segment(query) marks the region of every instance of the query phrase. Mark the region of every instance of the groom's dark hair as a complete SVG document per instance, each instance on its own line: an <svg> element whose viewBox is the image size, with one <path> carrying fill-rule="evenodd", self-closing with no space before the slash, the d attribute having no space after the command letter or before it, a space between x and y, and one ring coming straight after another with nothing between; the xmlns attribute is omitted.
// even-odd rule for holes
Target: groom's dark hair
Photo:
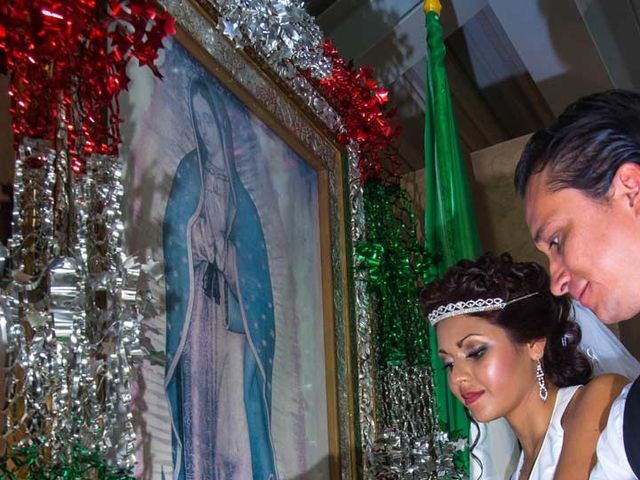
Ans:
<svg viewBox="0 0 640 480"><path fill-rule="evenodd" d="M582 98L570 105L550 127L539 130L531 137L525 147L515 171L514 184L519 195L524 196L531 176L544 171L548 174L547 184L552 192L567 188L579 189L592 198L601 198L606 195L616 172L621 165L629 162L640 163L640 94L620 89L593 94Z"/></svg>

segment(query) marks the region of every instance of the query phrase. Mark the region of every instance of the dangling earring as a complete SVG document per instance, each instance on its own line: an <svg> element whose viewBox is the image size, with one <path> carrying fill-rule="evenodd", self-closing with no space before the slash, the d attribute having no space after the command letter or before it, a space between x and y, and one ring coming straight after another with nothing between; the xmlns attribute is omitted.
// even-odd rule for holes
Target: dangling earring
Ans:
<svg viewBox="0 0 640 480"><path fill-rule="evenodd" d="M540 360L538 360L536 368L536 377L538 382L539 388L539 395L542 400L546 401L548 394L548 390L546 384L542 367Z"/></svg>

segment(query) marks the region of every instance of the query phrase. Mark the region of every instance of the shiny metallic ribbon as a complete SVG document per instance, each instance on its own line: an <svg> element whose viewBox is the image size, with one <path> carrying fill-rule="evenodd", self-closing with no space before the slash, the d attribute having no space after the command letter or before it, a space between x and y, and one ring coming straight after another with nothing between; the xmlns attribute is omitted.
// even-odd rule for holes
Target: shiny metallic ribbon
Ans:
<svg viewBox="0 0 640 480"><path fill-rule="evenodd" d="M440 432L435 424L433 387L431 369L427 366L411 366L403 365L389 365L379 371L377 385L379 389L378 404L380 432L368 453L373 478L394 479L436 479L461 480L465 478L453 462L457 453L464 450L466 442L451 441L445 433Z"/></svg>
<svg viewBox="0 0 640 480"><path fill-rule="evenodd" d="M73 470L74 466L60 464L66 459L85 458L88 466L102 462L102 468L119 473L112 478L126 478L135 463L135 436L132 423L130 381L135 361L145 354L140 344L141 311L150 311L148 304L157 301L142 284L141 273L144 267L158 279L157 266L141 264L124 252L124 228L122 220L122 161L116 157L96 155L86 159L87 171L82 177L71 173L63 153L53 151L44 143L28 139L20 147L16 170L13 234L9 253L0 249L0 273L8 263L14 268L0 279L0 342L6 345L6 352L0 359L5 374L3 416L5 420L0 431L3 440L12 439L10 452L16 452L12 460L18 461L36 451L42 452L31 459L30 469L35 472ZM0 472L6 465L0 461Z"/></svg>

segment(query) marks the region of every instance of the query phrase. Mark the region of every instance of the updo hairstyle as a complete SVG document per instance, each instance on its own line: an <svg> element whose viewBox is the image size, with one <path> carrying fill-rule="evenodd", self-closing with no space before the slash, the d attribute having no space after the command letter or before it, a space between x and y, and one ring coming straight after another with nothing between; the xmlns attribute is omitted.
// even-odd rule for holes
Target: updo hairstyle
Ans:
<svg viewBox="0 0 640 480"><path fill-rule="evenodd" d="M460 301L495 298L500 298L507 302L535 292L538 294L512 303L502 310L475 313L471 314L504 329L511 340L520 345L542 338L547 338L542 363L546 378L558 387L585 384L592 376L592 367L586 355L578 348L581 337L580 326L572 320L572 304L567 296L555 297L550 293L550 278L541 266L532 262L514 262L508 252L498 256L486 253L475 261L463 260L450 268L443 277L426 286L421 293L421 301L424 315L443 305Z"/></svg>

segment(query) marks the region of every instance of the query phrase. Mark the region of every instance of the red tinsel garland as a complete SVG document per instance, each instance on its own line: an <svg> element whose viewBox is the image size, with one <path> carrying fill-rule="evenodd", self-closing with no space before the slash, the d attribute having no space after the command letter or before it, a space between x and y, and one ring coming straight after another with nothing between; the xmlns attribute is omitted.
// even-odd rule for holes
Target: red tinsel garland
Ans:
<svg viewBox="0 0 640 480"><path fill-rule="evenodd" d="M379 87L373 76L373 70L368 66L355 69L351 62L347 63L340 55L330 40L327 39L323 45L324 53L332 62L332 76L322 79L313 78L308 71L303 73L309 80L325 97L341 118L346 132L338 133L338 141L345 145L352 139L358 144L360 153L359 168L363 182L374 179L383 180L399 176L397 157L397 139L401 132L401 127L392 125L391 119L396 112L387 109L388 91Z"/></svg>
<svg viewBox="0 0 640 480"><path fill-rule="evenodd" d="M129 80L126 74L127 63L134 57L143 65L149 66L156 76L161 76L154 64L164 37L175 32L173 18L152 0L11 0L0 5L0 70L11 75L9 91L14 139L17 146L25 136L49 140L59 149L67 149L75 172L83 171L84 165L83 156L93 153L116 154L121 140L119 128L120 121L117 94L127 87ZM66 145L59 145L58 135L61 127L67 131Z"/></svg>
<svg viewBox="0 0 640 480"><path fill-rule="evenodd" d="M154 64L164 37L175 32L173 19L152 0L15 0L0 5L0 70L11 74L10 89L14 138L16 146L26 137L42 138L52 141L57 148L68 150L74 171L82 171L84 167L83 157L92 153L116 154L120 143L118 95L129 83L125 68L132 57L138 58L140 65L148 65L156 75L161 76ZM375 81L371 67L355 68L341 57L328 39L323 46L324 53L333 63L332 77L315 79L309 72L303 72L314 86L325 96L341 118L345 131L338 134L338 141L345 144L352 140L358 144L360 152L359 167L363 180L389 178L388 165L392 177L398 174L396 150L400 127L392 125L390 120L394 112L387 109L388 91L380 88ZM61 126L66 130L66 145L57 144Z"/></svg>

